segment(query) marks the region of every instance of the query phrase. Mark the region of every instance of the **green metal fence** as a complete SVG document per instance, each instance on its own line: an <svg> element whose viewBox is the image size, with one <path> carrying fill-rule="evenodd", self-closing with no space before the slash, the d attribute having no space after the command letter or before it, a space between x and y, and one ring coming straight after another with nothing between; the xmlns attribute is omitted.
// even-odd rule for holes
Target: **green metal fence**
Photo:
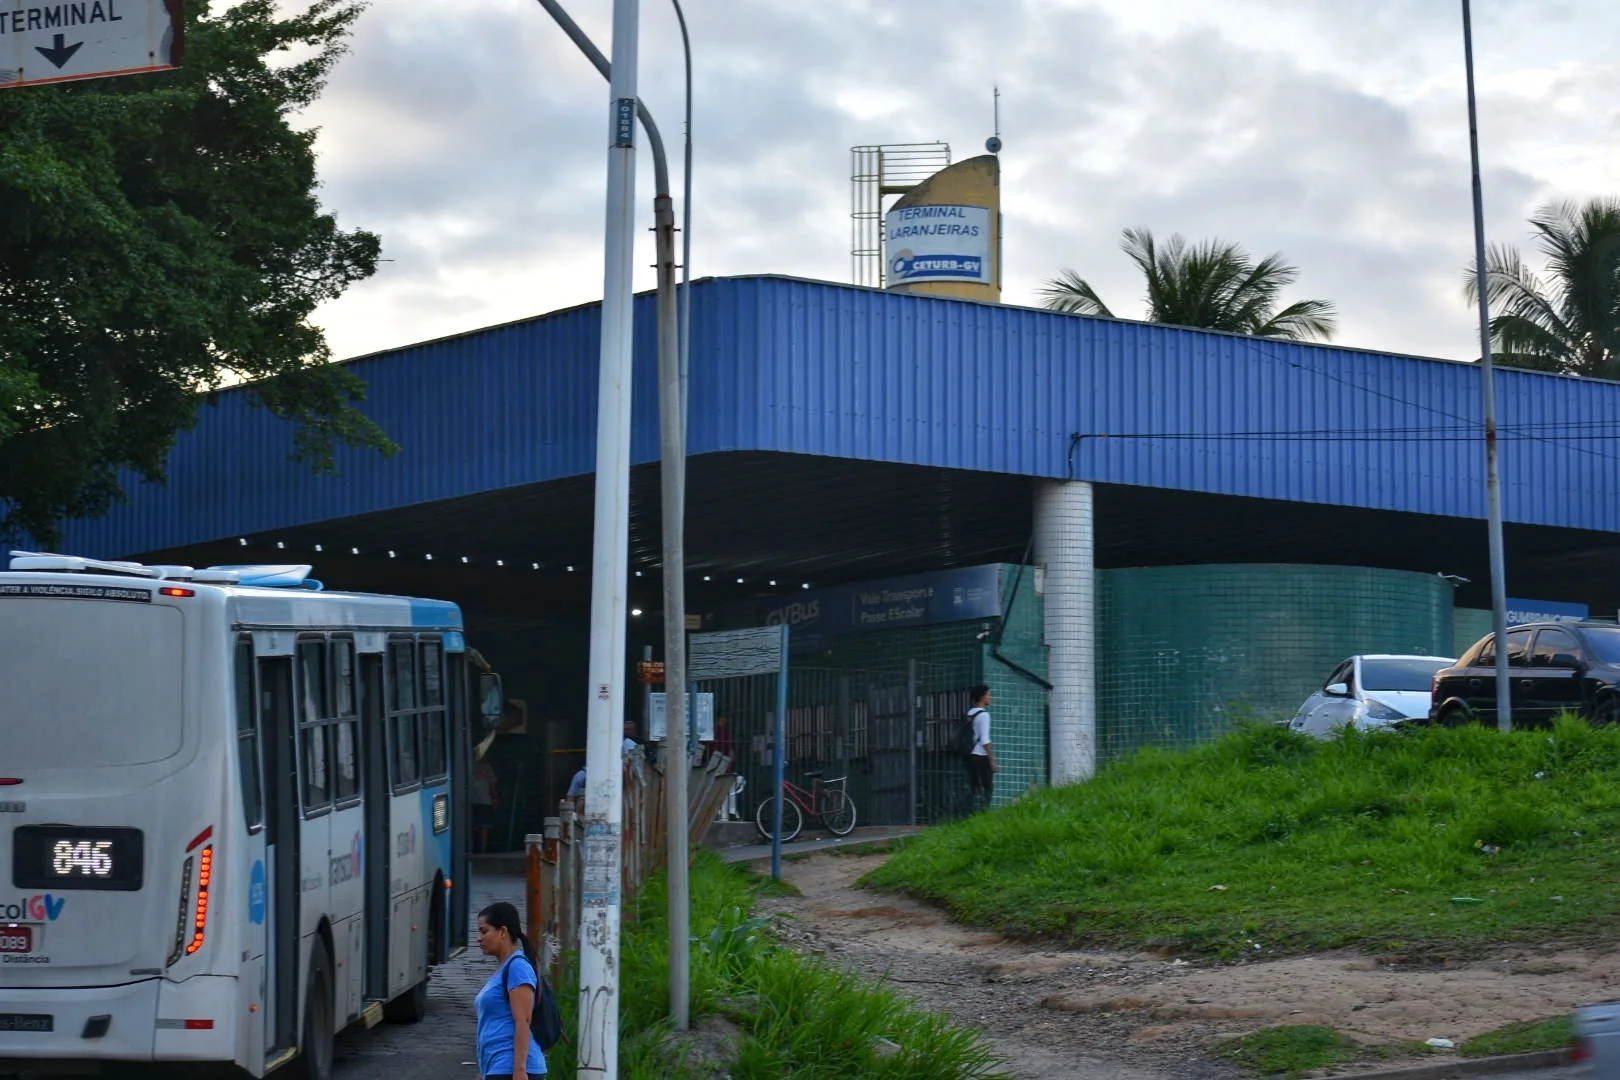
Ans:
<svg viewBox="0 0 1620 1080"><path fill-rule="evenodd" d="M1362 652L1454 656L1456 632L1452 584L1436 575L1355 567L1257 564L1118 569L1098 573L1098 760L1106 761L1141 746L1182 747L1220 736L1240 717L1268 720L1286 719L1343 658Z"/></svg>

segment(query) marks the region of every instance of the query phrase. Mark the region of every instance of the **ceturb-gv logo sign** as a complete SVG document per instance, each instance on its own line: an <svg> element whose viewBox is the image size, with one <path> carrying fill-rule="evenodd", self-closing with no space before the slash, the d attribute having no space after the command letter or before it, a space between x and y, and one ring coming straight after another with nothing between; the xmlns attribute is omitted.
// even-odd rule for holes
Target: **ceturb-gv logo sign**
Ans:
<svg viewBox="0 0 1620 1080"><path fill-rule="evenodd" d="M58 918L65 904L65 898L57 898L50 894L41 894L13 901L0 901L0 921L53 921Z"/></svg>

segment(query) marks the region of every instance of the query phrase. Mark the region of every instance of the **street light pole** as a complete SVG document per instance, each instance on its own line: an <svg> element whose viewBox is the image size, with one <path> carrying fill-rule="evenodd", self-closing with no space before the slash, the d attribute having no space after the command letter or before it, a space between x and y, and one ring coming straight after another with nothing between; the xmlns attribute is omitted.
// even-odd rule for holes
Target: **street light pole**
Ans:
<svg viewBox="0 0 1620 1080"><path fill-rule="evenodd" d="M1470 0L1461 0L1465 54L1465 71L1469 129L1479 325L1487 472L1487 518L1496 668L1497 727L1502 732L1512 731L1511 696L1507 642L1505 563L1499 465L1499 450L1489 309L1488 285L1473 57Z"/></svg>
<svg viewBox="0 0 1620 1080"><path fill-rule="evenodd" d="M687 411L691 322L691 294L690 289L691 267L692 213L692 130L693 84L690 40L686 21L680 0L672 0L681 31L685 61L685 123L684 140L682 254L680 368L682 410L681 427L684 435L687 429Z"/></svg>
<svg viewBox="0 0 1620 1080"><path fill-rule="evenodd" d="M688 795L686 759L690 752L688 730L695 735L695 710L678 707L688 704L684 579L685 572L684 541L687 435L687 366L690 332L691 171L692 61L686 22L679 0L672 0L681 31L685 64L685 102L682 284L680 291L679 342L674 347L674 372L670 370L671 343L665 341L664 332L676 316L672 290L662 287L667 253L660 247L660 367L663 444L662 478L665 602L667 727L671 764L667 804L669 968L670 1018L677 1032L690 1027L690 901ZM673 262L672 245L667 258Z"/></svg>
<svg viewBox="0 0 1620 1080"><path fill-rule="evenodd" d="M668 889L670 1015L677 1031L689 1027L690 962L689 925L688 758L689 754L686 693L684 563L685 415L684 388L685 340L676 319L674 218L667 159L661 134L646 106L637 100L636 111L647 134L655 168L655 222L661 441L661 498L662 502L666 737L665 801ZM556 0L538 0L558 25L611 84L614 68ZM688 92L687 172L687 222L690 218L690 53L684 18L677 2L687 60ZM689 310L689 294L683 286L683 297Z"/></svg>
<svg viewBox="0 0 1620 1080"><path fill-rule="evenodd" d="M592 569L586 790L577 1068L579 1076L617 1080L620 979L622 784L622 734L625 694L630 436L633 363L633 291L635 154L638 0L614 0L609 138Z"/></svg>

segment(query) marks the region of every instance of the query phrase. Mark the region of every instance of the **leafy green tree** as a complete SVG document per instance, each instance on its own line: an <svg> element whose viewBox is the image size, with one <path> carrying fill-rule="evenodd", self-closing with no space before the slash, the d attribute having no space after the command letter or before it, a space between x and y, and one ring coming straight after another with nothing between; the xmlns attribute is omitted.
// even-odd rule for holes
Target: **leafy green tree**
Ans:
<svg viewBox="0 0 1620 1080"><path fill-rule="evenodd" d="M1293 340L1330 339L1336 330L1336 311L1329 301L1304 300L1280 308L1282 291L1297 279L1298 270L1275 253L1257 262L1238 245L1209 240L1192 247L1178 233L1161 247L1148 229L1124 229L1121 247L1145 275L1147 321ZM1077 314L1115 317L1090 284L1068 268L1040 289L1044 307Z"/></svg>
<svg viewBox="0 0 1620 1080"><path fill-rule="evenodd" d="M278 16L276 0L251 0L229 5L190 0L181 70L0 92L0 455L0 535L26 531L45 544L57 542L62 518L102 514L123 496L119 470L158 481L179 432L194 426L211 390L244 381L254 402L296 423L291 452L317 469L331 468L337 444L395 450L385 434L355 408L365 386L332 359L322 331L308 321L316 306L376 271L380 241L368 231L344 231L318 204L313 132L294 130L289 119L318 96L363 6L354 0L313 0L298 15Z"/></svg>
<svg viewBox="0 0 1620 1080"><path fill-rule="evenodd" d="M1485 256L1493 358L1505 365L1611 379L1620 377L1620 198L1595 198L1581 204L1565 202L1545 206L1529 219L1537 245L1546 262L1545 279L1528 270L1516 249L1493 245ZM1469 301L1478 303L1477 275L1471 265L1464 283Z"/></svg>

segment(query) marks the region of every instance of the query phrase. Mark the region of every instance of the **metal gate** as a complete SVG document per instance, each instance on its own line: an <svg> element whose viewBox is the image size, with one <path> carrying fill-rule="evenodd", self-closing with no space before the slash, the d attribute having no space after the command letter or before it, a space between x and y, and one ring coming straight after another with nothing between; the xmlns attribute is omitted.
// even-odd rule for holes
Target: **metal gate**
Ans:
<svg viewBox="0 0 1620 1080"><path fill-rule="evenodd" d="M942 668L915 660L896 671L792 666L789 682L786 777L807 790L812 786L807 773L818 772L829 780L841 777L857 809L859 825L929 824L961 814L968 804L965 767L945 752L951 721L966 711L966 687L943 684ZM776 677L765 675L703 681L697 689L715 695L715 749L730 754L744 786L736 807L740 818L752 821L759 803L770 796L773 784ZM806 818L805 835L820 833L820 822Z"/></svg>

